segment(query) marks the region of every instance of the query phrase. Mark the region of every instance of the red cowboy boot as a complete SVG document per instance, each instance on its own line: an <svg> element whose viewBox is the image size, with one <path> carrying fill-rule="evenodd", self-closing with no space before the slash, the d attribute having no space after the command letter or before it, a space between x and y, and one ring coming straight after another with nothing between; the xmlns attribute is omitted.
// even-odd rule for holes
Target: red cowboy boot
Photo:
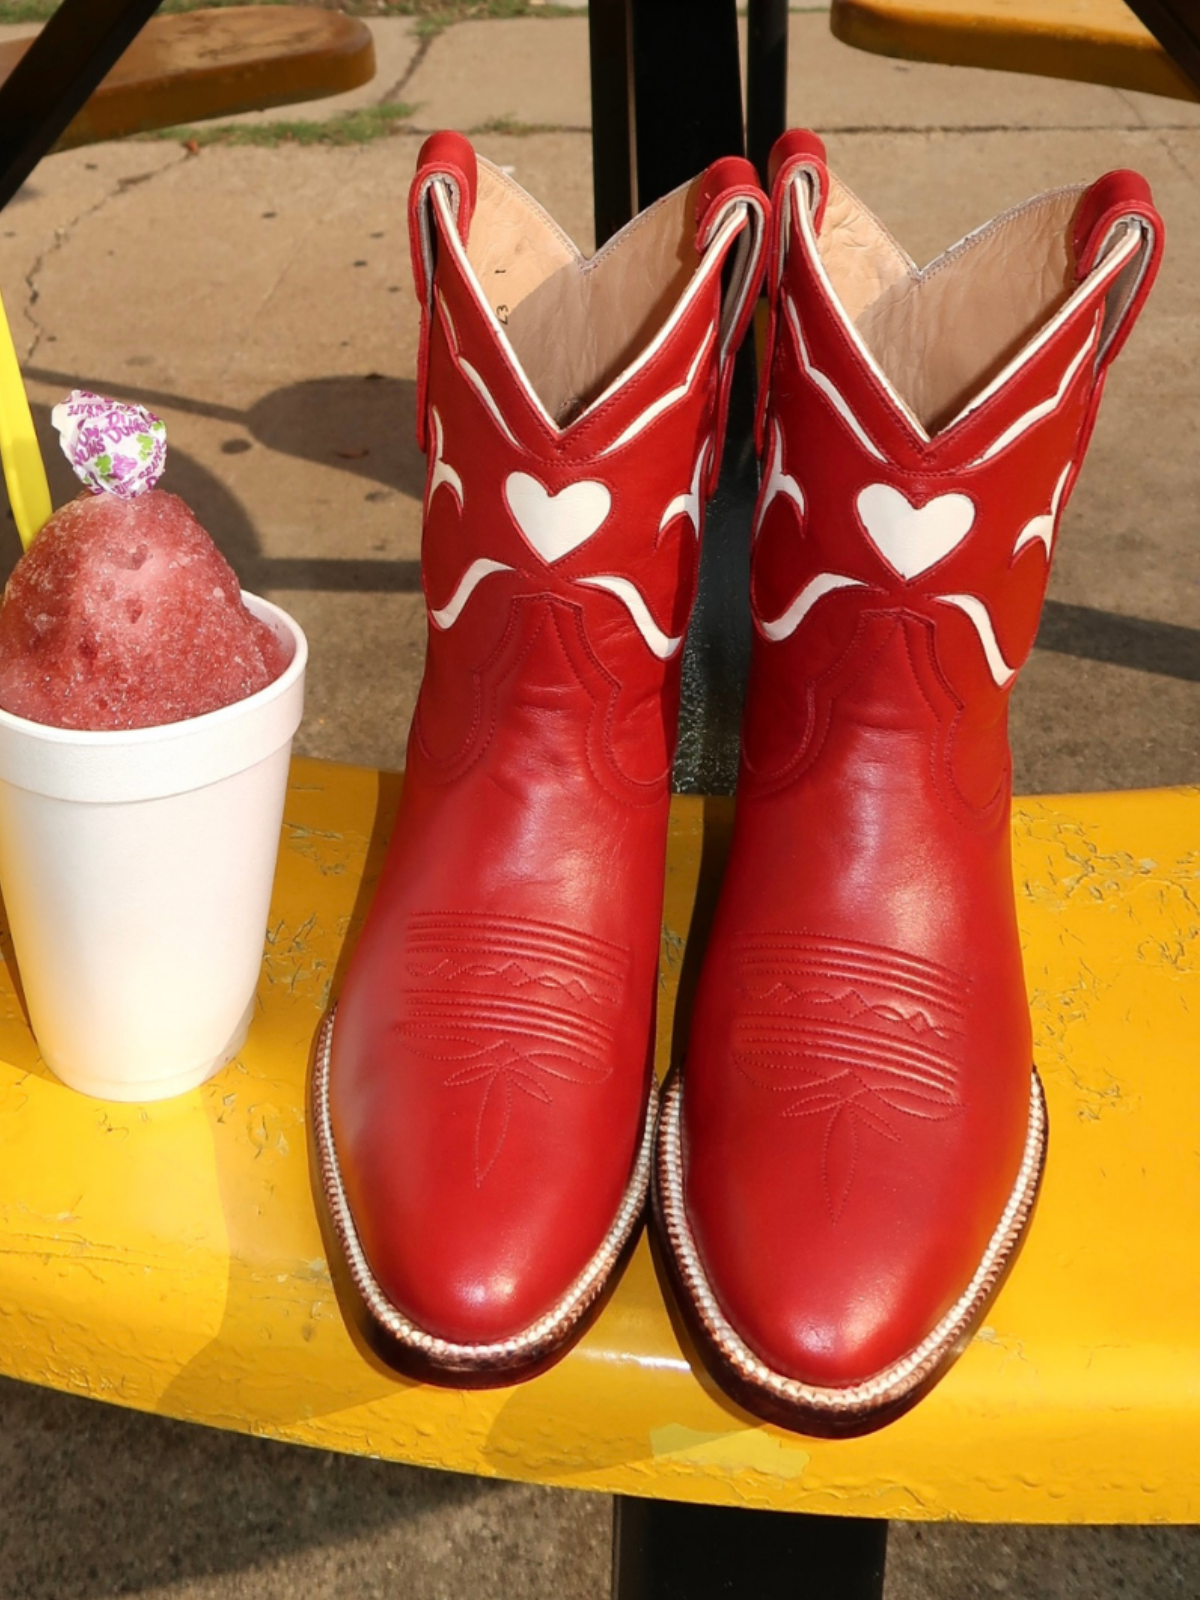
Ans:
<svg viewBox="0 0 1200 1600"><path fill-rule="evenodd" d="M680 684L680 650L694 591L704 503L718 469L732 360L761 281L767 203L747 162L727 159L642 214L588 262L526 194L455 134L439 134L424 145L410 199L414 268L423 309L418 414L429 461L422 571L430 618L426 670L410 738L403 800L383 875L336 1011L320 1038L311 1092L321 1199L367 1335L399 1369L459 1384L507 1382L545 1366L582 1327L636 1229L648 1184L655 1098L651 1065L669 788Z"/></svg>
<svg viewBox="0 0 1200 1600"><path fill-rule="evenodd" d="M1059 517L1082 461L1107 368L1147 296L1163 236L1144 180L1127 172L1036 198L975 232L922 273L828 169L816 137L792 133L776 149L765 473L756 515L751 591L756 630L732 851L700 986L684 1075L664 1092L655 1198L682 1300L716 1376L751 1411L812 1433L861 1432L896 1416L932 1384L963 1347L1011 1263L1031 1214L1042 1170L1047 1123L1032 1051L1011 878L1007 696L1033 644Z"/></svg>

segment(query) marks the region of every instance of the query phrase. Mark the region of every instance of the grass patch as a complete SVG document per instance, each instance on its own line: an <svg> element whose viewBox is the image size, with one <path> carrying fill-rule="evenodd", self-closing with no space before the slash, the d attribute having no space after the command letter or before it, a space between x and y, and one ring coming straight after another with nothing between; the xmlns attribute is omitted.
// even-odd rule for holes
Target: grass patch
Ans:
<svg viewBox="0 0 1200 1600"><path fill-rule="evenodd" d="M322 121L281 120L252 124L231 125L215 123L158 130L137 136L144 140L168 141L197 146L250 146L275 148L287 145L316 146L347 146L367 143L405 131L413 116L414 107L402 104L364 108L340 114Z"/></svg>
<svg viewBox="0 0 1200 1600"><path fill-rule="evenodd" d="M513 137L522 137L561 132L584 131L555 125L523 122L512 116L503 116L489 119L482 123L472 126L468 131L472 137L482 135L503 135Z"/></svg>
<svg viewBox="0 0 1200 1600"><path fill-rule="evenodd" d="M417 19L421 33L433 33L460 21L487 18L508 18L524 16L547 17L585 14L576 9L538 0L336 0L307 0L313 3L367 17L409 17ZM0 24L45 22L58 7L59 0L0 0ZM174 14L229 5L245 4L248 0L164 0L159 9L162 14ZM257 3L294 4L295 0L257 0Z"/></svg>
<svg viewBox="0 0 1200 1600"><path fill-rule="evenodd" d="M366 16L376 15L409 16L417 19L417 30L423 36L434 34L461 21L485 19L507 19L529 16L544 18L587 15L581 9L531 0L361 0L361 4L346 7Z"/></svg>

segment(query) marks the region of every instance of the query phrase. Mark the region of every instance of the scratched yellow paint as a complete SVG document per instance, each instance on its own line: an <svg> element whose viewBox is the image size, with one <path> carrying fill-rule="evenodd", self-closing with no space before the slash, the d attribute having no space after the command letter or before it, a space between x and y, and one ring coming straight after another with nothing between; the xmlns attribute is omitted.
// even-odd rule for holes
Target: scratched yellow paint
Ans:
<svg viewBox="0 0 1200 1600"><path fill-rule="evenodd" d="M831 31L844 42L870 52L916 60L1022 72L1143 91L1194 102L1200 95L1179 67L1122 0L832 0Z"/></svg>
<svg viewBox="0 0 1200 1600"><path fill-rule="evenodd" d="M913 1412L879 1434L852 1441L807 1440L753 1424L700 1373L663 1304L654 1265L644 1241L600 1320L565 1361L532 1384L470 1395L398 1380L357 1349L338 1314L310 1196L302 1091L312 1040L377 870L399 783L369 771L301 761L294 768L257 1018L244 1052L199 1092L147 1108L100 1104L61 1087L40 1064L23 1018L7 937L0 982L0 1137L0 1372L65 1390L232 1429L435 1466L611 1491L886 1517L998 1520L1200 1521L1200 790L1026 800L1016 807L1016 875L1037 1046L1051 1108L1051 1153L1042 1203L1027 1249L982 1330L947 1380ZM699 939L729 828L729 802L687 798L674 803L664 926L659 1062L670 1059L675 995L694 986Z"/></svg>

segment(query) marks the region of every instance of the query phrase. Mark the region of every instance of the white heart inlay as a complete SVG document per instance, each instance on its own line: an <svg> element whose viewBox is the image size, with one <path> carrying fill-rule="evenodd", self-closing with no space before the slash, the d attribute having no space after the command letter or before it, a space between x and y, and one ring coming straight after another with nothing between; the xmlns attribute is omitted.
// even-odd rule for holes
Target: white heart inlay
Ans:
<svg viewBox="0 0 1200 1600"><path fill-rule="evenodd" d="M958 545L969 533L975 518L975 505L969 497L960 493L951 493L936 497L919 507L913 506L901 492L891 486L876 483L861 491L856 502L858 514L867 533L888 564L908 581L932 567Z"/></svg>
<svg viewBox="0 0 1200 1600"><path fill-rule="evenodd" d="M588 480L575 482L552 495L537 478L515 471L505 481L504 492L507 505L525 539L542 560L549 564L560 560L589 539L603 524L611 507L611 492L601 483Z"/></svg>

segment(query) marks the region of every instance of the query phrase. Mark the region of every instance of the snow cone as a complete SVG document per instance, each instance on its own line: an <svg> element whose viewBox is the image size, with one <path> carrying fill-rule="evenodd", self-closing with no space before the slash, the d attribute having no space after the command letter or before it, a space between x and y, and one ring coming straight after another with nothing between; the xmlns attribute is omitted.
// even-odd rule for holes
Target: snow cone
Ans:
<svg viewBox="0 0 1200 1600"><path fill-rule="evenodd" d="M96 1096L125 1101L163 1098L198 1085L239 1051L251 1018L277 853L291 744L302 711L307 645L297 624L274 605L241 592L232 570L182 501L153 487L165 464L165 429L149 412L78 391L52 413L66 455L87 488L46 524L12 573L0 609L0 877L29 1016L44 1060L65 1083Z"/></svg>

